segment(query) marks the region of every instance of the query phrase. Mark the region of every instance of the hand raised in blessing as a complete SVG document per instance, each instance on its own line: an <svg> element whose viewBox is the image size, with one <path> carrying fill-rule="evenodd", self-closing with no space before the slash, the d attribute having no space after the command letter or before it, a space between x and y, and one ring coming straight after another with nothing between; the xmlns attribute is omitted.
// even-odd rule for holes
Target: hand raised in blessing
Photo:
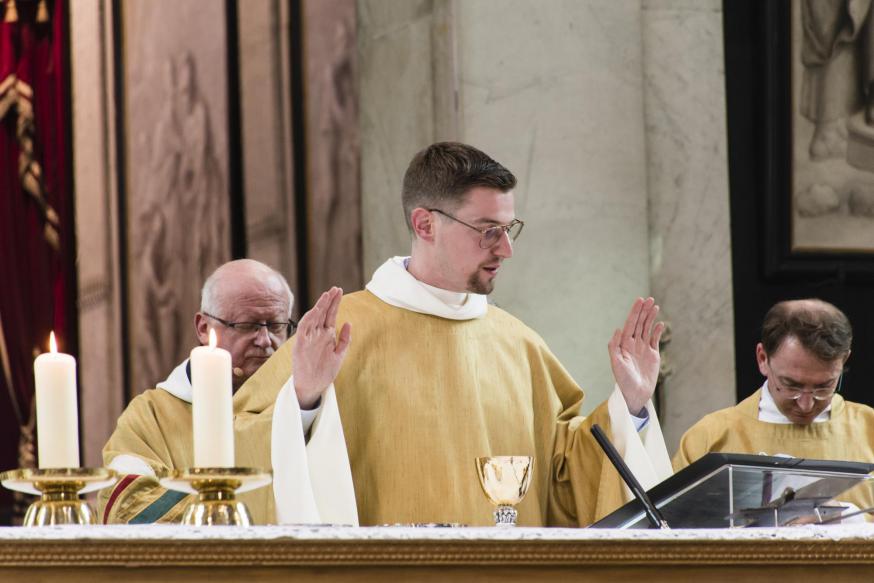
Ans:
<svg viewBox="0 0 874 583"><path fill-rule="evenodd" d="M335 380L351 340L351 325L345 322L337 338L335 329L337 314L343 291L337 287L333 287L321 295L315 306L306 313L301 319L295 335L295 343L292 350L294 386L301 409L311 409L319 400L321 396Z"/></svg>
<svg viewBox="0 0 874 583"><path fill-rule="evenodd" d="M646 299L638 298L633 305L622 330L616 330L608 345L613 374L631 413L637 415L642 411L654 392L658 378L660 366L659 341L664 329L664 322L654 323L659 310L652 297Z"/></svg>

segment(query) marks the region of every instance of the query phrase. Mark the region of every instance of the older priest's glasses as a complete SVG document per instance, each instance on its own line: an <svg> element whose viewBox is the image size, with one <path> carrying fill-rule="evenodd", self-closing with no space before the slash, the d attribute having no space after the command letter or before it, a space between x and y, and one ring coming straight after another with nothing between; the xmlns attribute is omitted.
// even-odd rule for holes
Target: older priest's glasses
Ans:
<svg viewBox="0 0 874 583"><path fill-rule="evenodd" d="M262 328L266 328L269 334L276 336L284 334L290 337L296 329L297 325L294 320L275 322L234 322L228 321L205 312L203 312L204 315L220 323L224 326L246 335L257 333Z"/></svg>
<svg viewBox="0 0 874 583"><path fill-rule="evenodd" d="M521 232L524 226L524 222L516 218L508 224L481 228L467 223L439 209L429 208L428 211L438 213L475 231L479 232L481 236L479 244L480 248L485 249L489 249L499 242L502 234L505 232L511 241L515 241Z"/></svg>

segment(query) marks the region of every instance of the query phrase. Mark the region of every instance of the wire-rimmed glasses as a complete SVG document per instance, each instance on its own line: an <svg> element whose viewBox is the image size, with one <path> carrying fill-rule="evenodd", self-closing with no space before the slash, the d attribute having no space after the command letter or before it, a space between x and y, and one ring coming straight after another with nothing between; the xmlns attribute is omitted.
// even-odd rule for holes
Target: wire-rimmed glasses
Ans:
<svg viewBox="0 0 874 583"><path fill-rule="evenodd" d="M500 240L502 234L506 234L511 242L515 241L521 232L524 226L524 222L518 219L514 219L509 224L503 225L496 225L488 227L478 227L469 224L439 209L429 207L428 212L436 212L475 231L479 232L481 236L479 244L480 248L484 249L488 249L496 245Z"/></svg>
<svg viewBox="0 0 874 583"><path fill-rule="evenodd" d="M802 395L806 393L811 395L814 400L819 401L825 401L831 399L835 394L839 392L842 384L843 374L839 375L835 388L821 388L806 390L806 389L790 387L783 387L773 380L769 378L769 384L772 384L777 391L785 395L787 399L796 401L800 399Z"/></svg>
<svg viewBox="0 0 874 583"><path fill-rule="evenodd" d="M236 322L228 321L205 312L201 312L206 316L220 323L225 326L245 335L255 334L259 332L261 328L265 328L269 334L275 337L279 337L284 333L288 338L296 331L297 324L294 320L290 319L286 321L268 322Z"/></svg>

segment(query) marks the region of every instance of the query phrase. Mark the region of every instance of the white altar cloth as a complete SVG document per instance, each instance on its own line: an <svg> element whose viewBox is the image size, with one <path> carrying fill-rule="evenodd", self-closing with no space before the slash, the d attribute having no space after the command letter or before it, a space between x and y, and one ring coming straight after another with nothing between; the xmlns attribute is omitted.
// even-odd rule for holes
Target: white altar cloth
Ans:
<svg viewBox="0 0 874 583"><path fill-rule="evenodd" d="M254 541L260 540L343 541L385 541L400 540L435 541L472 541L495 540L518 541L683 541L755 541L760 540L811 541L874 540L874 524L820 526L814 525L772 528L701 529L644 530L640 529L602 529L462 527L451 528L394 526L378 527L290 526L218 527L188 527L177 525L133 525L61 526L30 528L18 527L0 527L0 541L62 541L85 540L93 541L156 540L229 540Z"/></svg>

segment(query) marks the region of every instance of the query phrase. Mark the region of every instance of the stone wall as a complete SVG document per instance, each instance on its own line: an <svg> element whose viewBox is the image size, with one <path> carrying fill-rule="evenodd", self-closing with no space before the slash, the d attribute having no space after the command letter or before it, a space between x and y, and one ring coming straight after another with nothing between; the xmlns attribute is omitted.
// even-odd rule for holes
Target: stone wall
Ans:
<svg viewBox="0 0 874 583"><path fill-rule="evenodd" d="M401 3L366 0L359 1L359 36L361 40L364 179L363 188L366 274L390 254L409 254L409 244L400 209L400 180L413 153L435 140L450 137L476 145L510 168L518 177L516 211L527 225L500 277L493 300L537 330L587 392L586 411L604 399L613 389L606 344L636 296L649 294L649 263L643 110L640 6L633 2L558 2L545 9L542 3L523 0ZM434 103L455 101L455 115L440 115ZM434 41L447 26L455 30L449 47ZM454 123L450 132L438 123ZM435 70L452 72L441 77Z"/></svg>
<svg viewBox="0 0 874 583"><path fill-rule="evenodd" d="M401 177L412 154L433 141L452 137L481 147L518 174L517 214L527 225L493 295L496 302L537 329L588 394L585 411L604 399L613 386L605 344L636 295L654 294L672 328L672 340L663 353L673 373L665 383L661 406L669 449L673 450L682 432L705 413L734 403L735 392L721 6L719 1L678 0L555 2L476 0L397 3L390 0L359 0L365 265L367 275L388 255L409 253L409 239L403 224L399 201Z"/></svg>

